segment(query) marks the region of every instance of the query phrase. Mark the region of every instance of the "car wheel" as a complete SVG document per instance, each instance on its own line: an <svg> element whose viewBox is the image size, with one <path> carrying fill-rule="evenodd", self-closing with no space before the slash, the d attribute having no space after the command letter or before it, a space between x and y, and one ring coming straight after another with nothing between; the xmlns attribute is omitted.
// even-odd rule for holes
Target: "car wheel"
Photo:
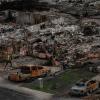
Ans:
<svg viewBox="0 0 100 100"><path fill-rule="evenodd" d="M89 93L92 93L93 91L93 89L90 89Z"/></svg>
<svg viewBox="0 0 100 100"><path fill-rule="evenodd" d="M90 95L89 90L87 93L86 91L86 95L89 96Z"/></svg>
<svg viewBox="0 0 100 100"><path fill-rule="evenodd" d="M24 80L27 84L27 82L32 82L33 81L31 77L27 78Z"/></svg>
<svg viewBox="0 0 100 100"><path fill-rule="evenodd" d="M49 74L45 73L44 76L45 77Z"/></svg>
<svg viewBox="0 0 100 100"><path fill-rule="evenodd" d="M11 82L10 76L8 76L8 80L10 80Z"/></svg>
<svg viewBox="0 0 100 100"><path fill-rule="evenodd" d="M23 81L23 79L19 74L19 81Z"/></svg>
<svg viewBox="0 0 100 100"><path fill-rule="evenodd" d="M100 82L98 85L98 88L100 88Z"/></svg>

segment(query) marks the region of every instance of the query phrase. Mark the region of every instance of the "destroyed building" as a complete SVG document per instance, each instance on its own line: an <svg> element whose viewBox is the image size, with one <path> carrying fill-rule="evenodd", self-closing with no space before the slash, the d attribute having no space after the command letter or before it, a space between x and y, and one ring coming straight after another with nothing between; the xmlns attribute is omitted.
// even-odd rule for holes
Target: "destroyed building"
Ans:
<svg viewBox="0 0 100 100"><path fill-rule="evenodd" d="M96 32L95 28L99 28L100 27L92 22L91 23L86 19L84 23L87 23L88 26L94 30L92 36L87 37L83 35L86 33L83 31L87 29L83 28L84 30L82 31L80 26L79 25L79 24L74 25L77 20L75 18L68 14L60 14L56 12L50 11L51 12L46 12L42 13L38 12L32 13L22 13L22 15L25 14L29 14L26 16L31 16L34 17L34 21L32 22L30 19L31 24L35 24L36 25L31 25L20 27L20 25L17 26L16 24L14 27L13 23L11 26L4 25L2 29L1 27L1 34L3 31L3 34L1 36L1 43L5 43L9 41L9 44L11 41L11 44L20 42L21 44L21 45L17 47L15 51L23 51L22 53L18 53L23 55L24 53L29 51L32 50L31 52L34 56L37 55L37 57L41 58L45 58L53 56L56 59L61 62L62 61L68 61L65 63L76 63L74 62L75 58L75 53L78 52L86 52L90 50L93 43L93 42L100 41L96 39L99 37L92 37L98 35L99 35L99 29L96 35L94 32L95 30ZM42 48L37 48L38 44L42 46ZM36 15L37 21L33 15ZM23 23L23 22L20 21L24 19L20 19L19 23L20 22ZM27 25L29 21L25 22ZM41 19L41 17L46 20L43 20ZM88 43L87 46L86 48L86 43ZM25 49L25 52L22 50ZM84 27L84 25L82 24L83 26L81 27ZM29 19L31 17L27 18ZM94 29L92 27L93 25ZM20 48L20 47L22 46L22 48ZM11 34L13 35L8 35ZM29 36L27 35L30 34ZM27 52L26 55L28 54ZM26 18L28 17L24 17ZM92 45L90 45L91 43ZM91 31L92 33L92 30Z"/></svg>

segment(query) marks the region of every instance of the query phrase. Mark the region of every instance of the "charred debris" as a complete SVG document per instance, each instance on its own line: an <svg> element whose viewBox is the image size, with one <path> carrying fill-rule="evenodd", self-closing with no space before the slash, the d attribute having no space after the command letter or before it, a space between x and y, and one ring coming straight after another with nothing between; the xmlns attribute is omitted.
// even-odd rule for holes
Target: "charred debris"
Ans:
<svg viewBox="0 0 100 100"><path fill-rule="evenodd" d="M88 64L95 62L95 60L100 60L100 15L99 17L100 11L100 3L96 3L99 1L87 2L83 1L78 2L64 1L56 1L55 4L51 4L42 2L37 3L39 2L36 0L32 1L24 0L26 1L21 0L21 1L6 2L2 2L0 8L2 10L0 13L0 23L1 21L0 28L0 61L8 61L14 59L18 57L26 56L30 56L34 58L42 59L43 60L47 60L47 61L44 65L56 66L64 68L71 67L83 67L83 65ZM5 10L8 9L10 10Z"/></svg>

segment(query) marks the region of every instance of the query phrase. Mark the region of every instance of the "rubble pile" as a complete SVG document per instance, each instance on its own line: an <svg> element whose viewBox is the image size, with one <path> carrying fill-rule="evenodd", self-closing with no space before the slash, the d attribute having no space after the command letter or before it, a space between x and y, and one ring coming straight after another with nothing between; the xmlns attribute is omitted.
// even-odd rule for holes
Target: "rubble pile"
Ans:
<svg viewBox="0 0 100 100"><path fill-rule="evenodd" d="M100 27L98 24L97 26L95 22L88 22L88 20L86 18L85 21L86 22L80 21L80 23L74 23L77 22L77 19L68 14L58 14L57 12L57 17L54 19L49 20L45 22L31 26L27 25L22 26L14 24L7 24L5 25L1 24L0 27L0 45L5 47L8 48L9 47L13 49L12 51L12 55L23 56L30 56L41 59L47 59L48 61L52 61L50 62L55 65L59 65L59 66L63 63L65 63L69 65L69 66L74 64L75 66L75 61L76 63L77 59L81 58L81 57L77 55L84 55L84 53L90 52L92 47L98 44L99 46L100 44ZM6 52L10 52L7 48L6 50ZM87 33L91 32L90 33L90 34ZM98 53L100 53L99 51ZM88 27L90 28L87 28Z"/></svg>

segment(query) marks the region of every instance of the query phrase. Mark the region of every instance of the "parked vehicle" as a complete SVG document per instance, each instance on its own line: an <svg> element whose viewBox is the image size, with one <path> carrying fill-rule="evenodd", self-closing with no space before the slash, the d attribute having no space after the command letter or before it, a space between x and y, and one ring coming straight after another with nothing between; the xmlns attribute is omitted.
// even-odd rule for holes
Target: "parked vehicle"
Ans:
<svg viewBox="0 0 100 100"><path fill-rule="evenodd" d="M95 80L88 80L90 81L86 80L82 80L78 82L71 88L71 94L76 95L88 95L92 93L94 91L99 88L99 82L98 82Z"/></svg>
<svg viewBox="0 0 100 100"><path fill-rule="evenodd" d="M93 66L89 67L89 71L95 72L96 73L100 73L100 66L96 66L92 67Z"/></svg>
<svg viewBox="0 0 100 100"><path fill-rule="evenodd" d="M49 74L50 71L49 68L41 66L20 66L20 67L14 70L12 70L8 77L9 80L14 81L23 81L29 79L40 77L47 76L45 75Z"/></svg>

